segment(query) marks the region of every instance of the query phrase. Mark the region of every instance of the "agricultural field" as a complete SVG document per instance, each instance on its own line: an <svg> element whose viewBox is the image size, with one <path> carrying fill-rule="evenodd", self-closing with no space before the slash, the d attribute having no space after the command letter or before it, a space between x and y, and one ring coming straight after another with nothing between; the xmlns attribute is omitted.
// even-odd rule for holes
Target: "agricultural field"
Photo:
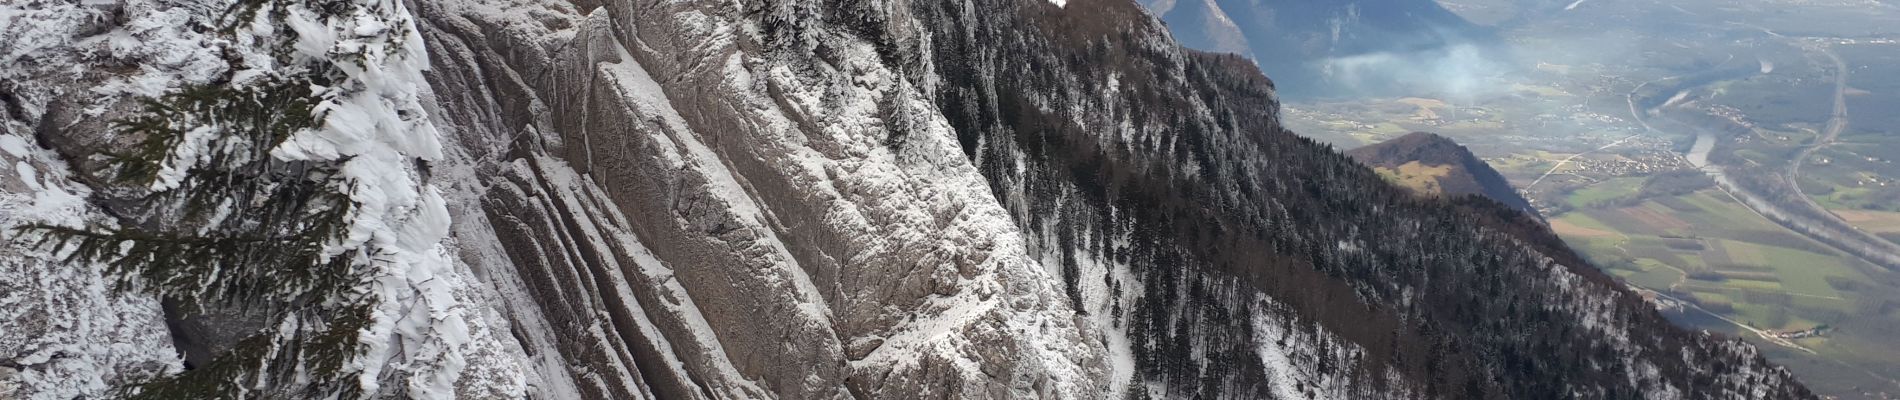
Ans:
<svg viewBox="0 0 1900 400"><path fill-rule="evenodd" d="M1837 287L1848 281L1870 281L1861 267L1824 245L1784 231L1715 190L1704 190L1686 195L1647 199L1631 206L1583 208L1552 218L1552 229L1612 273L1642 287L1686 294L1697 300L1713 300L1732 311L1725 315L1761 329L1805 329L1852 310L1854 293L1845 293ZM1875 222L1900 228L1900 213L1869 215ZM1611 187L1603 192L1628 191Z"/></svg>
<svg viewBox="0 0 1900 400"><path fill-rule="evenodd" d="M1804 192L1828 209L1839 211L1900 211L1900 165L1883 157L1869 154L1880 154L1884 147L1900 148L1900 143L1886 144L1842 143L1818 151L1809 163L1803 167L1799 182Z"/></svg>
<svg viewBox="0 0 1900 400"><path fill-rule="evenodd" d="M1900 212L1886 211L1846 210L1834 210L1834 213L1859 229L1875 234L1892 233L1900 233Z"/></svg>
<svg viewBox="0 0 1900 400"><path fill-rule="evenodd" d="M1615 178L1575 190L1565 199L1581 207L1549 218L1551 228L1595 264L1632 285L1687 300L1708 313L1686 311L1672 314L1674 320L1701 329L1757 340L1749 330L1788 331L1827 326L1832 329L1824 336L1794 340L1796 348L1757 343L1767 351L1820 377L1829 385L1860 385L1867 377L1900 376L1900 351L1893 345L1892 332L1900 331L1900 313L1891 293L1900 292L1900 282L1893 276L1817 242L1799 236L1750 211L1719 190L1706 189L1683 195L1644 198L1632 203L1604 201L1639 195L1640 179ZM1900 234L1900 212L1837 209L1836 213L1869 231Z"/></svg>
<svg viewBox="0 0 1900 400"><path fill-rule="evenodd" d="M1635 195L1642 185L1643 179L1626 177L1612 179L1575 191L1565 199L1572 207L1583 208L1595 204L1612 201Z"/></svg>

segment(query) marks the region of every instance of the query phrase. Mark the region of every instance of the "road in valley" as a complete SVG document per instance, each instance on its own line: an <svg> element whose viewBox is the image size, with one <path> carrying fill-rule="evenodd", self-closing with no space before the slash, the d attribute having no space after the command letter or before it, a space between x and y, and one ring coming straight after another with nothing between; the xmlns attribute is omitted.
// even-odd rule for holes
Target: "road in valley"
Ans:
<svg viewBox="0 0 1900 400"><path fill-rule="evenodd" d="M1848 72L1844 61L1823 44L1808 44L1805 48L1822 54L1835 64L1834 107L1826 126L1814 143L1799 152L1781 178L1794 190L1792 201L1773 201L1774 197L1737 184L1722 166L1709 161L1709 156L1720 139L1713 131L1694 127L1696 141L1684 158L1710 176L1724 193L1757 214L1786 227L1872 264L1890 269L1900 269L1900 246L1856 228L1828 210L1802 191L1798 183L1800 169L1815 152L1833 143L1846 126L1848 113L1845 99L1847 87ZM1631 114L1646 130L1657 131L1647 120L1647 110L1639 110L1635 105L1636 91L1630 93Z"/></svg>
<svg viewBox="0 0 1900 400"><path fill-rule="evenodd" d="M1789 166L1786 176L1787 184L1794 190L1799 206L1804 207L1812 214L1827 219L1826 224L1832 225L1845 236L1842 240L1861 243L1848 244L1843 247L1862 247L1862 250L1847 249L1851 253L1871 253L1855 255L1891 269L1900 266L1900 245L1858 229L1821 205L1805 192L1799 183L1801 169L1816 152L1835 143L1839 136L1848 124L1848 111L1846 96L1849 71L1845 61L1824 44L1817 44L1806 47L1823 55L1834 65L1835 75L1832 112L1824 128L1814 143L1798 152Z"/></svg>
<svg viewBox="0 0 1900 400"><path fill-rule="evenodd" d="M1845 226L1853 226L1826 209L1805 192L1799 183L1801 167L1807 164L1812 155L1824 148L1836 143L1838 137L1848 124L1848 111L1846 99L1848 72L1847 65L1839 56L1826 46L1815 46L1815 50L1821 53L1833 63L1837 74L1834 84L1833 106L1831 116L1820 135L1813 144L1801 150L1790 164L1787 174L1787 180L1798 195L1797 198L1809 208ZM1900 246L1878 236L1869 234L1855 229L1856 232L1861 232L1862 239L1871 243L1885 245L1891 251L1900 251Z"/></svg>
<svg viewBox="0 0 1900 400"><path fill-rule="evenodd" d="M1705 309L1694 302L1678 298L1665 293L1634 286L1629 286L1634 290L1655 296L1660 299L1668 300L1666 304L1696 311L1725 322L1749 332L1770 343L1806 352L1812 354L1817 354L1814 350L1807 348L1787 339L1775 336L1772 332L1755 328L1746 324Z"/></svg>

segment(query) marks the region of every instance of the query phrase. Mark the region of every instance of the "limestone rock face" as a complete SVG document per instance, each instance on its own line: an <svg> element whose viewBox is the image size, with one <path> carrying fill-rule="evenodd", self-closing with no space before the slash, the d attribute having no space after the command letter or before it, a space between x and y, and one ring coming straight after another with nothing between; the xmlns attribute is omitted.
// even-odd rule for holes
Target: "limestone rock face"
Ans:
<svg viewBox="0 0 1900 400"><path fill-rule="evenodd" d="M1095 333L1075 317L1051 278L1029 258L1020 233L959 149L948 125L909 78L879 59L876 44L846 28L744 18L760 9L719 2L499 5L441 1L420 6L437 67L430 82L454 137L468 154L457 166L470 186L458 234L498 242L489 276L520 284L508 313L543 318L549 326L521 333L589 370L623 371L619 374L547 371L575 375L583 396L621 398L631 395L820 398L929 394L958 397L1083 396L1102 390L1103 355Z"/></svg>

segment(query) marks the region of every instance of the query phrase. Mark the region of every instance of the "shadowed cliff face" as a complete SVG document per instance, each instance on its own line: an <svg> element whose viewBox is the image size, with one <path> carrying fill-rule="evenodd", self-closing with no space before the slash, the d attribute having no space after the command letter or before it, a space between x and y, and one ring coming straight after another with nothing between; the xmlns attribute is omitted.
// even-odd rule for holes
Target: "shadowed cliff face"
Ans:
<svg viewBox="0 0 1900 400"><path fill-rule="evenodd" d="M1408 196L1343 155L1280 128L1274 85L1245 58L1184 50L1139 5L1127 1L815 2L420 0L412 6L431 61L422 103L442 136L442 157L417 168L448 204L454 267L468 276L454 292L502 345L470 350L468 366L450 372L458 396L555 398L1806 398L1806 391L1744 344L1676 330L1639 299L1550 241L1547 232L1489 203L1454 203Z"/></svg>
<svg viewBox="0 0 1900 400"><path fill-rule="evenodd" d="M1346 155L1389 176L1397 176L1400 184L1426 195L1454 197L1468 195L1478 195L1533 216L1539 215L1504 177L1464 147L1445 137L1421 131L1347 151ZM1412 187L1407 184L1425 183L1430 188Z"/></svg>

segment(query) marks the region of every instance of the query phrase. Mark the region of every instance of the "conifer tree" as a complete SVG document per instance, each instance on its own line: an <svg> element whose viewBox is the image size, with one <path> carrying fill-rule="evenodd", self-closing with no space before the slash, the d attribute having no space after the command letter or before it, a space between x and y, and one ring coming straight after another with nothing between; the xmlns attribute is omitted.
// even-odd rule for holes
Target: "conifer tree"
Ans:
<svg viewBox="0 0 1900 400"><path fill-rule="evenodd" d="M361 352L361 334L373 321L377 297L368 292L368 261L375 256L373 246L341 246L351 225L353 184L339 172L348 158L325 160L283 160L271 152L299 133L322 128L325 115L318 107L326 95L312 91L346 77L326 60L301 59L291 50L296 32L285 25L289 10L315 14L319 22L352 16L362 4L346 0L242 0L219 19L224 36L235 37L242 26L259 20L275 24L276 42L258 44L285 67L242 82L225 81L187 87L141 102L133 115L111 124L119 135L136 140L129 150L101 150L110 163L99 173L123 190L95 190L95 196L112 196L111 222L81 227L39 224L20 227L74 265L103 264L119 290L137 290L183 306L186 314L262 309L271 322L198 368L124 388L124 397L157 399L289 397L308 398L359 398L366 379L351 363ZM243 67L232 59L233 71Z"/></svg>

